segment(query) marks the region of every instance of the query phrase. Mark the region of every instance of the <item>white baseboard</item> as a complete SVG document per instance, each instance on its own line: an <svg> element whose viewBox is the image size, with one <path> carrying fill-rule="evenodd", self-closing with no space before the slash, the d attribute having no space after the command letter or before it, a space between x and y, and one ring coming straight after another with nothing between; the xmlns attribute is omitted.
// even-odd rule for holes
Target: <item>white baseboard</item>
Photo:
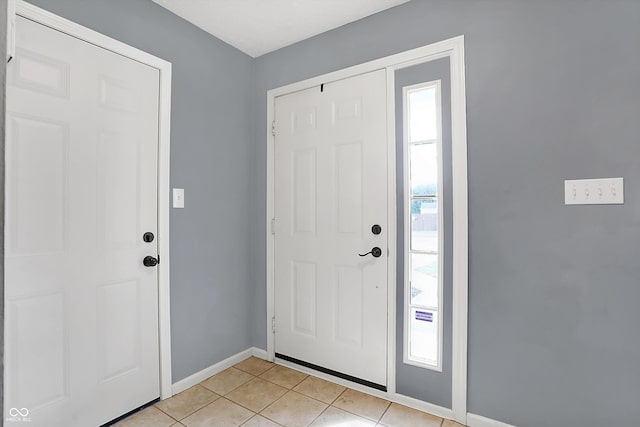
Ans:
<svg viewBox="0 0 640 427"><path fill-rule="evenodd" d="M387 397L388 400L424 412L443 418L453 420L454 418L454 414L452 409L447 408L423 401L411 397L396 393Z"/></svg>
<svg viewBox="0 0 640 427"><path fill-rule="evenodd" d="M258 356L254 350L258 350L261 355L260 350L253 348L248 349L231 356L192 375L177 382L172 385L172 392L174 395L183 391L224 370L254 355ZM266 351L265 353L265 359L266 357Z"/></svg>
<svg viewBox="0 0 640 427"><path fill-rule="evenodd" d="M467 426L472 427L517 427L515 426L498 421L477 415L469 413L467 415Z"/></svg>
<svg viewBox="0 0 640 427"><path fill-rule="evenodd" d="M267 360L267 351L265 350L254 347L251 348L252 354L253 356L264 360Z"/></svg>

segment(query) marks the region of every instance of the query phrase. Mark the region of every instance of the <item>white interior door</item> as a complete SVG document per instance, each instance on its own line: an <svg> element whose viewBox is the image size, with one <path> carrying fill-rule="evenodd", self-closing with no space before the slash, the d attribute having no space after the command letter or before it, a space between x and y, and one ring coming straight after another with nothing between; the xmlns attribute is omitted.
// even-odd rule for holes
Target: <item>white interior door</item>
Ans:
<svg viewBox="0 0 640 427"><path fill-rule="evenodd" d="M387 167L386 83L385 71L381 70L276 98L275 177L275 348L277 355L291 358L385 387L387 383ZM379 248L381 254L361 256L375 247ZM381 233L375 235L372 229L373 225L380 225Z"/></svg>
<svg viewBox="0 0 640 427"><path fill-rule="evenodd" d="M10 408L26 408L33 427L97 426L159 397L158 300L158 268L142 266L144 257L157 255L157 238L148 243L142 240L145 231L157 235L157 178L159 71L153 68L23 18L17 18L17 55L8 68L6 174L5 344L5 419L15 416Z"/></svg>

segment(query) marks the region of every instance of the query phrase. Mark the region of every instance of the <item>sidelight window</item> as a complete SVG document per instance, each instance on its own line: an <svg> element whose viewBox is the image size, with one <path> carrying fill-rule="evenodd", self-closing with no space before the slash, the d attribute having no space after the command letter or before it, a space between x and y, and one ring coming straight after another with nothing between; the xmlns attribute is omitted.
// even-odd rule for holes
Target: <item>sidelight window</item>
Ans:
<svg viewBox="0 0 640 427"><path fill-rule="evenodd" d="M440 371L442 356L442 306L443 284L442 278L443 264L442 165L441 105L440 80L403 88L404 112L404 242L405 312L404 331L404 362L410 364Z"/></svg>

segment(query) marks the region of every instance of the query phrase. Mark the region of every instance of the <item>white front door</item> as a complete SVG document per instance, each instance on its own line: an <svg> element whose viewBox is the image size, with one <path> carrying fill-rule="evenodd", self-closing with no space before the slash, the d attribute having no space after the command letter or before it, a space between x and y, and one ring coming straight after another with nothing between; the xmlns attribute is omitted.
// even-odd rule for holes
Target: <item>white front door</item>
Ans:
<svg viewBox="0 0 640 427"><path fill-rule="evenodd" d="M6 165L5 354L5 421L28 414L30 427L98 426L159 397L158 298L158 268L143 266L145 256L157 256L157 177L159 74L158 70L20 17L17 21L17 55L8 67ZM152 242L142 241L145 231L156 235Z"/></svg>
<svg viewBox="0 0 640 427"><path fill-rule="evenodd" d="M275 348L277 356L292 359L383 387L387 385L387 142L385 70L381 70L276 98L275 115ZM381 228L377 235L375 225Z"/></svg>

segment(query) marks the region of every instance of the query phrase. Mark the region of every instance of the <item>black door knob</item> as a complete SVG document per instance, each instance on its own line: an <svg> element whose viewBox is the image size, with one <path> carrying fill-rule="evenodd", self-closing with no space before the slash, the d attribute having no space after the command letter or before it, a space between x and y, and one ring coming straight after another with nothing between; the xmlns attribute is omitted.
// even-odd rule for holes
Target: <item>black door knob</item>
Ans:
<svg viewBox="0 0 640 427"><path fill-rule="evenodd" d="M377 258L381 256L382 255L382 251L381 248L378 247L374 247L368 252L364 254L359 254L360 257L362 257L366 256L370 254L374 257Z"/></svg>
<svg viewBox="0 0 640 427"><path fill-rule="evenodd" d="M144 266L149 267L155 267L158 263L158 259L152 256L146 256L143 260L143 262Z"/></svg>
<svg viewBox="0 0 640 427"><path fill-rule="evenodd" d="M382 229L380 225L376 224L372 226L371 230L374 235L379 235L381 233Z"/></svg>
<svg viewBox="0 0 640 427"><path fill-rule="evenodd" d="M153 241L154 239L154 234L151 232L145 232L143 235L143 241L149 243Z"/></svg>

